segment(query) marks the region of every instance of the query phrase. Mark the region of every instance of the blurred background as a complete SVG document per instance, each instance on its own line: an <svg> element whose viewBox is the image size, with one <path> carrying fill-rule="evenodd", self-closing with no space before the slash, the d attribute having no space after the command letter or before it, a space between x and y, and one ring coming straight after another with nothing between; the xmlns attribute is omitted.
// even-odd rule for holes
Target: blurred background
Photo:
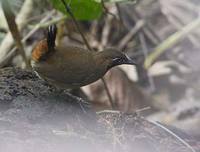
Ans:
<svg viewBox="0 0 200 152"><path fill-rule="evenodd" d="M101 12L97 12L96 16L91 16L90 20L83 18L78 18L81 28L93 49L100 51L107 47L114 47L127 53L133 59L137 61L138 66L121 66L111 69L105 76L107 85L117 109L123 112L130 113L138 112L149 120L158 121L168 125L172 125L182 129L186 132L200 139L200 76L200 0L139 0L136 2L130 1L120 2L116 4L107 2L101 4ZM67 44L85 47L81 37L71 19L59 11L59 6L55 5L55 1L42 0L9 0L12 10L16 16L16 20L22 39L27 58L30 59L30 55L33 48L37 42L45 37L47 27L52 24L57 24L58 28L57 44ZM24 67L24 63L19 52L15 47L15 43L10 35L8 26L2 10L0 8L0 68L12 66ZM112 109L104 87L102 81L98 81L90 85L83 87L84 97L93 104L96 111ZM79 8L74 6L73 11Z"/></svg>

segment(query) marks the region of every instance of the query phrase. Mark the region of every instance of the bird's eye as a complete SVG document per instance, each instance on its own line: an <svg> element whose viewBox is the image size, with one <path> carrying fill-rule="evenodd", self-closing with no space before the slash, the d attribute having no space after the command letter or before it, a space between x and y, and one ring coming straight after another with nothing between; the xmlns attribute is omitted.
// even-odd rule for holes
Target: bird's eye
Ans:
<svg viewBox="0 0 200 152"><path fill-rule="evenodd" d="M123 62L125 60L123 58L119 57L115 58L113 60L114 63L119 64Z"/></svg>
<svg viewBox="0 0 200 152"><path fill-rule="evenodd" d="M116 62L120 60L120 58L115 58L114 57L113 62Z"/></svg>

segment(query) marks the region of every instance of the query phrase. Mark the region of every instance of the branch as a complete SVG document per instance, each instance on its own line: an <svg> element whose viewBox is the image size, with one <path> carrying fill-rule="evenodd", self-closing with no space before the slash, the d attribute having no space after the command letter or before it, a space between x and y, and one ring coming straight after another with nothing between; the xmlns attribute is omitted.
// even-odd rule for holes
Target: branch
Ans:
<svg viewBox="0 0 200 152"><path fill-rule="evenodd" d="M191 146L184 140L178 136L170 130L164 126L160 123L154 122L151 121L151 123L157 126L165 131L174 137L178 140L189 149L192 151L190 152L196 152L193 148L192 146Z"/></svg>
<svg viewBox="0 0 200 152"><path fill-rule="evenodd" d="M25 0L25 1L22 6L20 11L16 18L16 22L18 27L19 32L23 29L26 24L26 20L28 19L30 15L33 10L33 0ZM5 37L0 46L0 61L6 60L5 59L6 57L12 47L14 42L12 36L10 32L5 36ZM3 0L2 2L4 2Z"/></svg>
<svg viewBox="0 0 200 152"><path fill-rule="evenodd" d="M7 23L13 38L15 41L17 47L20 52L21 55L26 65L26 68L30 68L30 64L27 59L26 56L24 48L21 41L21 36L18 29L17 25L15 21L15 16L11 9L9 2L5 1L2 1L2 7L5 17L7 21Z"/></svg>
<svg viewBox="0 0 200 152"><path fill-rule="evenodd" d="M77 29L81 35L88 49L92 51L92 49L89 44L87 40L84 35L79 26L79 23L77 21L70 8L66 3L65 0L61 0L65 7L68 14L69 14L73 21L75 25L76 28L77 26Z"/></svg>
<svg viewBox="0 0 200 152"><path fill-rule="evenodd" d="M144 20L138 20L136 23L136 25L123 37L118 46L118 47L121 51L125 46L133 37L138 31L142 29L145 23L144 24Z"/></svg>
<svg viewBox="0 0 200 152"><path fill-rule="evenodd" d="M159 45L155 48L155 49L146 59L144 63L144 67L147 69L151 66L156 59L168 49L175 45L176 44L181 40L186 37L193 31L200 26L200 16L199 18L195 20L189 24L184 27L180 30L175 33L169 37Z"/></svg>
<svg viewBox="0 0 200 152"><path fill-rule="evenodd" d="M29 32L22 40L23 43L31 36L42 26L42 23L46 22L52 15L54 12L53 10L52 12L48 13L48 15L43 19ZM1 58L1 55L0 58L0 68L4 66L6 66L4 65L8 62L15 52L17 48L15 47L10 51L6 53L8 54L5 54L4 58Z"/></svg>

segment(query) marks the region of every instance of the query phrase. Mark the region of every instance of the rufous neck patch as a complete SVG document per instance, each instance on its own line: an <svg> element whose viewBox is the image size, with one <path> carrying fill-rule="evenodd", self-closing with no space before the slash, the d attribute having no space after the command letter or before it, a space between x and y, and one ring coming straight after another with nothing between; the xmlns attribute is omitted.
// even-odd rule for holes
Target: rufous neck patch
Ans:
<svg viewBox="0 0 200 152"><path fill-rule="evenodd" d="M36 61L34 62L39 62L42 58L48 54L48 49L47 40L45 39L46 40L41 40L35 47L33 50L32 55L32 60Z"/></svg>

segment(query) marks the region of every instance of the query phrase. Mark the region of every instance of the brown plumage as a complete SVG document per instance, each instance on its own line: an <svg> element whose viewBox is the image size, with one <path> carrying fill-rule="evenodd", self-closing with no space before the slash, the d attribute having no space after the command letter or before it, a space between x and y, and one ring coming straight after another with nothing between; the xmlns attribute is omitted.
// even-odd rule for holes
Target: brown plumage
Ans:
<svg viewBox="0 0 200 152"><path fill-rule="evenodd" d="M97 80L103 76L109 69L117 65L124 64L135 64L129 57L122 53L114 49L107 49L101 52L94 52L77 47L64 45L60 46L55 46L56 30L56 26L50 26L48 32L47 38L39 42L34 49L32 53L32 59L31 63L33 68L38 74L41 77L51 83L59 87L66 88L76 88L87 85Z"/></svg>

